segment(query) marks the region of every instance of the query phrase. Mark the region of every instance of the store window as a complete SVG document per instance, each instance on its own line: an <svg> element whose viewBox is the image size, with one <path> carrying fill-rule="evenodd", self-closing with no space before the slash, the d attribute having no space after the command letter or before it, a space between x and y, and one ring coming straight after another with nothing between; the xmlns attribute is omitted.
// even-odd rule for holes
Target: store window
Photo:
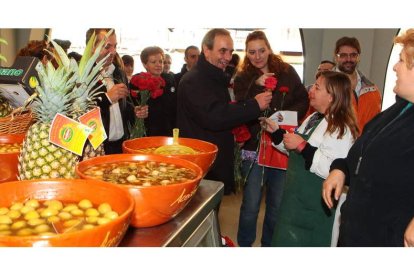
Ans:
<svg viewBox="0 0 414 276"><path fill-rule="evenodd" d="M139 57L142 49L148 46L159 46L172 57L171 71L175 73L179 73L184 63L184 51L187 46L194 45L200 48L202 39L205 34L208 30L207 28L188 29L180 28L144 28L140 29L132 28L116 28L118 43L118 52L121 56L127 54L133 56L135 65L134 73L138 73L145 70L142 65ZM293 65L302 80L303 73L303 54L301 36L298 28L268 28L264 30L270 42L272 48L275 53L281 54L285 61ZM50 30L52 39L61 39L71 41L71 46L69 50L82 54L86 44L85 39L87 28L80 28L76 29L73 25L68 28L58 28ZM243 58L244 56L245 40L247 35L254 29L250 28L228 28L234 40L235 51Z"/></svg>

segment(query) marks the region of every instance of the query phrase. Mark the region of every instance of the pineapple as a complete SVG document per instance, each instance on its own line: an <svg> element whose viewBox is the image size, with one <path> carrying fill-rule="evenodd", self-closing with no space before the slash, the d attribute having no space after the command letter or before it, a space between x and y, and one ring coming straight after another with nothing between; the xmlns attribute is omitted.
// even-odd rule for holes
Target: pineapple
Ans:
<svg viewBox="0 0 414 276"><path fill-rule="evenodd" d="M92 145L88 140L85 145L83 154L82 156L82 160L86 160L94 157L101 156L105 155L103 144L99 145L95 150Z"/></svg>
<svg viewBox="0 0 414 276"><path fill-rule="evenodd" d="M8 116L12 111L13 109L7 100L0 95L0 118Z"/></svg>
<svg viewBox="0 0 414 276"><path fill-rule="evenodd" d="M92 36L91 40L89 41L79 66L74 59L69 60L66 54L61 47L52 41L56 51L54 54L59 65L56 70L50 61L44 67L40 62L37 68L40 84L35 88L38 95L35 99L32 105L32 111L37 122L30 127L23 143L22 150L19 157L18 171L20 180L29 179L70 178L75 178L75 166L79 161L79 157L71 152L54 145L49 142L49 133L52 121L55 115L59 113L75 120L80 116L95 106L96 89L92 89L97 83L99 79L99 71L106 59L104 59L94 66L99 53L104 41L99 44L95 54L91 54L92 48L95 41L95 36Z"/></svg>

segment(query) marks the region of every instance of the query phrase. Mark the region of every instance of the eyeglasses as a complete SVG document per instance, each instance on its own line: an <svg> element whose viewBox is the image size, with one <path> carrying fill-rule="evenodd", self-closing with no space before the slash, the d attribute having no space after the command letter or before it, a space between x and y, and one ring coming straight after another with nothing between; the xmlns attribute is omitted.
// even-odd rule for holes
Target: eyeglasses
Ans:
<svg viewBox="0 0 414 276"><path fill-rule="evenodd" d="M350 57L349 58L355 59L360 55L357 53L340 53L336 54L337 57L343 59Z"/></svg>

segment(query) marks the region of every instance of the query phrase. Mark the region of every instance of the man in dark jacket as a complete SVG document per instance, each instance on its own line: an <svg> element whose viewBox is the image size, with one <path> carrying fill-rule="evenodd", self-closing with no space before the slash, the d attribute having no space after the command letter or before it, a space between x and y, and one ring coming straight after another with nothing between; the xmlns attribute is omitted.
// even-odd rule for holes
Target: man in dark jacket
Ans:
<svg viewBox="0 0 414 276"><path fill-rule="evenodd" d="M99 91L104 92L98 99L97 103L101 110L101 116L106 133L108 137L104 142L104 149L106 154L122 153L122 143L129 135L127 124L128 120L132 124L135 115L133 105L127 102L127 97L129 93L127 86L128 82L125 72L120 68L120 64L116 58L116 54L117 39L114 31L109 36L101 51L97 60L98 61L109 55L102 71L103 82L104 86ZM88 29L86 36L87 42L94 32L97 38L95 45L105 38L110 29Z"/></svg>
<svg viewBox="0 0 414 276"><path fill-rule="evenodd" d="M186 63L182 66L182 68L180 72L174 75L175 83L177 88L182 77L195 66L196 62L197 63L200 52L199 48L193 45L186 47L184 54L184 59Z"/></svg>
<svg viewBox="0 0 414 276"><path fill-rule="evenodd" d="M224 193L228 195L234 192L234 175L233 171L234 163L234 138L231 132L234 127L259 117L261 111L268 107L272 97L271 92L264 92L259 94L254 98L239 104L230 104L230 98L227 87L229 82L224 70L232 58L233 46L233 41L228 31L224 29L212 29L204 37L202 43L202 52L195 67L183 77L179 85L178 94L177 124L180 129L181 136L203 140L216 144L218 148L218 155L213 165L205 178L223 182L225 187Z"/></svg>

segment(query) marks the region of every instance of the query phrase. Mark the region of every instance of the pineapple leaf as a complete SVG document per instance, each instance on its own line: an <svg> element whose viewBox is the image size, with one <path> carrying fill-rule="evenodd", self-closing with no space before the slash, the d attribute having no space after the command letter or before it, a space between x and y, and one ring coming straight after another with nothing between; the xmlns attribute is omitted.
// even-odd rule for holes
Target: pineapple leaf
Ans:
<svg viewBox="0 0 414 276"><path fill-rule="evenodd" d="M58 62L59 64L59 60L60 60L65 68L69 68L70 66L70 61L66 53L61 46L60 46L55 42L52 40L51 42L53 45L57 53L58 57L59 57Z"/></svg>
<svg viewBox="0 0 414 276"><path fill-rule="evenodd" d="M90 59L92 55L92 51L95 44L96 38L96 36L94 32L88 42L81 59L79 65L79 75L83 75L84 69L86 65Z"/></svg>

